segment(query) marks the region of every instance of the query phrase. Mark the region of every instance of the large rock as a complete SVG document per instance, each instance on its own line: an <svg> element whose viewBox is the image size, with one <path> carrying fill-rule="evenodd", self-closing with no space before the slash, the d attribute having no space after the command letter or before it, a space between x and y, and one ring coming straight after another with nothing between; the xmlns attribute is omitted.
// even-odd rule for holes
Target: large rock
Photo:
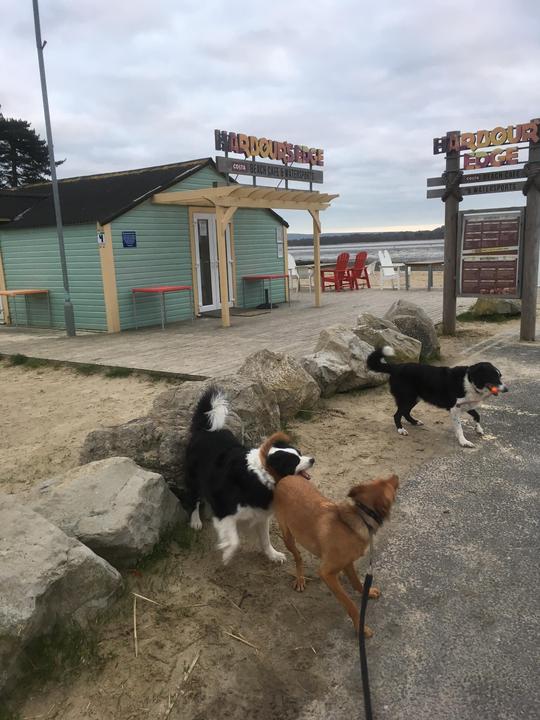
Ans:
<svg viewBox="0 0 540 720"><path fill-rule="evenodd" d="M400 332L421 342L422 346L421 356L421 360L436 359L440 353L440 346L435 327L433 321L422 308L410 302L403 300L398 300L392 304L383 319L390 321L396 325Z"/></svg>
<svg viewBox="0 0 540 720"><path fill-rule="evenodd" d="M357 326L353 328L353 331L360 339L377 348L387 345L393 347L395 354L394 362L417 362L420 358L422 345L420 341L400 333L392 323L376 317L368 313L359 316Z"/></svg>
<svg viewBox="0 0 540 720"><path fill-rule="evenodd" d="M343 392L364 387L380 385L389 379L386 375L369 371L366 366L366 358L373 350L373 346L363 341L348 327L341 325L326 329L321 332L314 353L301 359L301 364L305 369L318 383L323 397L328 397L338 392Z"/></svg>
<svg viewBox="0 0 540 720"><path fill-rule="evenodd" d="M29 506L61 529L68 535L75 537L117 568L128 566L151 552L164 534L181 519L182 511L180 505L161 475L142 469L133 460L123 457L113 457L76 468L42 483L29 497Z"/></svg>
<svg viewBox="0 0 540 720"><path fill-rule="evenodd" d="M122 587L122 578L114 568L73 537L69 537L45 518L17 502L10 496L0 496L0 694L15 680L25 648L31 640L50 631L54 625L74 621L83 625L100 610L108 606Z"/></svg>
<svg viewBox="0 0 540 720"><path fill-rule="evenodd" d="M286 420L292 418L301 410L314 409L320 397L320 389L318 384L294 358L284 353L276 353L265 348L250 355L238 371L238 375L252 379L267 390L275 393L276 398L279 408L281 420Z"/></svg>
<svg viewBox="0 0 540 720"><path fill-rule="evenodd" d="M85 439L79 459L83 463L114 456L131 457L137 464L161 474L172 487L181 487L183 483L183 471L185 448L194 407L203 391L211 385L222 388L230 401L231 412L227 420L227 426L240 440L248 445L258 445L265 436L278 430L280 426L279 410L275 395L252 380L232 375L210 381L188 382L166 391L156 398L149 415L118 426L102 428L91 432Z"/></svg>
<svg viewBox="0 0 540 720"><path fill-rule="evenodd" d="M496 315L507 315L512 316L521 314L521 301L516 299L486 296L478 298L476 302L470 309L470 313L474 316L479 318Z"/></svg>

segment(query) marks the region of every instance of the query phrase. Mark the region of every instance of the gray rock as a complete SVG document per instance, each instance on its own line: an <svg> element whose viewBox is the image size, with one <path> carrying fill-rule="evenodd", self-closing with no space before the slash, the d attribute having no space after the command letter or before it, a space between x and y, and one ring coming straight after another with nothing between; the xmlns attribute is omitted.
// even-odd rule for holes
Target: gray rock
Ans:
<svg viewBox="0 0 540 720"><path fill-rule="evenodd" d="M403 300L398 300L392 304L383 318L392 322L396 325L400 332L421 342L422 346L421 356L421 360L427 360L437 358L440 353L440 346L435 327L433 322L424 310L413 303Z"/></svg>
<svg viewBox="0 0 540 720"><path fill-rule="evenodd" d="M389 329L398 332L398 327L392 322L386 319L379 317L367 312L364 312L357 317L357 326L366 326L374 330L380 330Z"/></svg>
<svg viewBox="0 0 540 720"><path fill-rule="evenodd" d="M486 296L478 298L476 302L470 309L470 313L474 316L480 318L495 315L506 315L513 316L521 314L521 301L516 299Z"/></svg>
<svg viewBox="0 0 540 720"><path fill-rule="evenodd" d="M394 362L418 362L421 352L422 347L421 342L394 330L386 328L380 329L374 329L367 325L358 325L352 330L360 339L376 348L379 348L387 345L393 348L395 353Z"/></svg>
<svg viewBox="0 0 540 720"><path fill-rule="evenodd" d="M320 389L318 384L294 358L284 353L278 353L265 349L256 352L249 356L238 371L239 375L253 380L268 391L275 393L281 419L286 420L292 418L301 410L314 409L320 397Z"/></svg>
<svg viewBox="0 0 540 720"><path fill-rule="evenodd" d="M123 457L113 457L104 460L96 461L68 471L41 484L29 497L29 506L69 535L77 538L100 556L116 567L127 567L151 552L164 534L182 518L181 505L168 487L161 475L142 469L133 460Z"/></svg>
<svg viewBox="0 0 540 720"><path fill-rule="evenodd" d="M114 568L73 537L69 537L45 518L19 503L10 496L0 496L0 694L9 688L16 678L24 650L30 641L50 631L54 625L74 621L82 625L111 603L123 585L121 576Z"/></svg>
<svg viewBox="0 0 540 720"><path fill-rule="evenodd" d="M262 439L280 428L279 407L274 393L266 390L255 381L234 375L230 375L210 381L188 382L166 391L157 397L148 416L117 426L98 429L90 433L84 441L80 456L81 464L114 456L130 457L140 466L161 474L171 487L182 488L185 449L189 434L189 428L195 404L204 390L211 385L222 388L229 399L231 410L226 425L240 440L248 445L258 445Z"/></svg>
<svg viewBox="0 0 540 720"><path fill-rule="evenodd" d="M323 330L320 334L314 354L303 357L300 362L304 368L318 383L323 397L328 397L338 392L344 392L354 389L379 385L387 382L388 377L382 374L369 371L366 366L366 360L369 353L373 351L373 346L363 341L349 328L343 325L339 325Z"/></svg>

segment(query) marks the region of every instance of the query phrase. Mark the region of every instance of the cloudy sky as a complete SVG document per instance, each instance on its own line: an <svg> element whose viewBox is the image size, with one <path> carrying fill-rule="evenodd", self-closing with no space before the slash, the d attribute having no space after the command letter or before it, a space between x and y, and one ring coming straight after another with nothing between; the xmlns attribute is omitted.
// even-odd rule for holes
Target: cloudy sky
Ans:
<svg viewBox="0 0 540 720"><path fill-rule="evenodd" d="M325 190L341 194L322 219L324 231L432 227L443 222L443 206L439 200L425 200L425 177L439 175L443 168L442 156L432 156L432 138L454 129L468 131L523 122L540 115L540 3L536 0L426 0L373 2L361 0L275 0L268 2L231 0L39 0L56 155L68 160L61 168L61 177L140 167L214 155L213 129L220 128L325 148ZM0 104L4 116L24 118L45 137L35 42L31 0L0 0ZM464 201L462 208L521 204L520 194L506 194ZM311 231L311 221L307 213L285 213L293 232Z"/></svg>

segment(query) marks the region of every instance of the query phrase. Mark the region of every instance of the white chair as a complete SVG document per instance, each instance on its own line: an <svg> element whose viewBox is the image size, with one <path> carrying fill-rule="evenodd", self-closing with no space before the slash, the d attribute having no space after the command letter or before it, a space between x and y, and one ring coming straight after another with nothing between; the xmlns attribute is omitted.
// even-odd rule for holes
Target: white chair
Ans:
<svg viewBox="0 0 540 720"><path fill-rule="evenodd" d="M296 285L296 292L298 293L300 290L300 278L294 257L288 252L288 270L291 290L294 285Z"/></svg>
<svg viewBox="0 0 540 720"><path fill-rule="evenodd" d="M390 280L392 284L392 288L394 289L394 280L397 280L397 289L400 290L400 269L405 265L402 263L393 263L388 250L378 251L380 268L380 279L381 289L384 289L384 280Z"/></svg>

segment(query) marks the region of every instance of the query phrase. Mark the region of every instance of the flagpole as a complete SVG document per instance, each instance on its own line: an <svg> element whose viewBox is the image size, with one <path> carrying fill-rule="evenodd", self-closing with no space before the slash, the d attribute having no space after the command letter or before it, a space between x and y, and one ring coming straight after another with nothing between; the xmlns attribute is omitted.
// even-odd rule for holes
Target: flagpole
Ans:
<svg viewBox="0 0 540 720"><path fill-rule="evenodd" d="M64 291L64 313L66 333L70 337L76 336L74 312L70 296L70 290L65 251L62 220L55 161L46 82L43 49L46 43L42 43L39 13L38 0L33 0L34 23L41 84L48 149L53 197L61 265Z"/></svg>

